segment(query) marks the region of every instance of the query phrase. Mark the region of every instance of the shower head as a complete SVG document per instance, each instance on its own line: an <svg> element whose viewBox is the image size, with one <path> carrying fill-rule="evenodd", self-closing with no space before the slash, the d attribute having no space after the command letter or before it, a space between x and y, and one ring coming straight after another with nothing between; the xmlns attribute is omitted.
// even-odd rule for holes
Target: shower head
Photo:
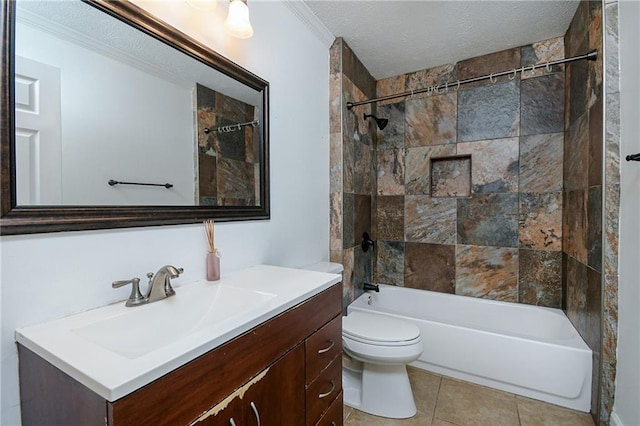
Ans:
<svg viewBox="0 0 640 426"><path fill-rule="evenodd" d="M374 119L379 129L382 130L386 127L388 123L388 119L384 118L379 118L373 115L364 113L366 114L363 114L365 120L370 117Z"/></svg>

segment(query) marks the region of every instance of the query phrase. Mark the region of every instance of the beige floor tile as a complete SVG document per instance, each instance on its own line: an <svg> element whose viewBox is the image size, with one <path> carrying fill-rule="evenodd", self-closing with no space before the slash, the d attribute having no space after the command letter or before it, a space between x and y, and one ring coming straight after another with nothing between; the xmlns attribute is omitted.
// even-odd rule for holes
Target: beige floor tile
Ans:
<svg viewBox="0 0 640 426"><path fill-rule="evenodd" d="M417 416L423 420L422 426L430 426L435 409L441 381L441 376L436 375L420 369L408 367L408 373L412 388L417 409Z"/></svg>
<svg viewBox="0 0 640 426"><path fill-rule="evenodd" d="M398 425L407 426L431 426L441 380L441 377L423 370L411 367L408 367L408 373L414 395L417 411L416 415L412 418L408 419L390 419L371 415L345 406L345 411L352 410L345 419L345 425L352 426L379 426L377 425L392 426Z"/></svg>
<svg viewBox="0 0 640 426"><path fill-rule="evenodd" d="M412 418L408 419L392 419L371 415L354 409L344 426L420 426L431 425L430 418L428 420L418 414Z"/></svg>
<svg viewBox="0 0 640 426"><path fill-rule="evenodd" d="M354 409L350 407L345 405L343 407L343 421L346 425L347 420Z"/></svg>
<svg viewBox="0 0 640 426"><path fill-rule="evenodd" d="M415 417L410 419L391 419L370 415L350 407L344 406L344 426L480 426L484 425L495 426L509 425L534 426L594 426L590 414L572 410L485 387L440 376L409 366L408 371L418 411Z"/></svg>
<svg viewBox="0 0 640 426"><path fill-rule="evenodd" d="M442 379L435 412L435 418L464 426L503 426L519 425L516 400L514 395L477 385L446 378Z"/></svg>
<svg viewBox="0 0 640 426"><path fill-rule="evenodd" d="M520 420L522 426L593 426L594 423L590 414L572 410L554 405L518 396L516 398Z"/></svg>
<svg viewBox="0 0 640 426"><path fill-rule="evenodd" d="M448 422L444 420L438 419L434 419L432 426L459 426L452 423Z"/></svg>

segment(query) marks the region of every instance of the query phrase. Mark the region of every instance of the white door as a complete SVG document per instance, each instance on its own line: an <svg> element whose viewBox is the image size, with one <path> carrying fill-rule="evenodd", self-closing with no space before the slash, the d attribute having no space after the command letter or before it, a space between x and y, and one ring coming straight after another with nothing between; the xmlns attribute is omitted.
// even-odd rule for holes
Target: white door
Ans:
<svg viewBox="0 0 640 426"><path fill-rule="evenodd" d="M15 69L16 177L17 205L53 205L62 204L61 164L61 115L60 72L59 68L21 57L16 57Z"/></svg>

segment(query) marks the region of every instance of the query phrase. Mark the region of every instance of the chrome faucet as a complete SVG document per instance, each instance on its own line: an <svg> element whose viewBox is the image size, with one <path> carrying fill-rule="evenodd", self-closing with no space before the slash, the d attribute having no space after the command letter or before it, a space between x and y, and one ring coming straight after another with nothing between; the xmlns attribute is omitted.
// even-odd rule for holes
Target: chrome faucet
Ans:
<svg viewBox="0 0 640 426"><path fill-rule="evenodd" d="M175 292L171 285L170 279L178 277L183 271L183 268L177 268L171 265L165 265L154 274L150 272L147 274L148 280L148 285L146 295L142 295L139 288L140 278L133 278L129 280L113 281L112 288L118 288L128 284L132 284L132 291L125 305L128 306L137 306L157 301L175 295Z"/></svg>
<svg viewBox="0 0 640 426"><path fill-rule="evenodd" d="M149 281L147 293L145 297L149 303L175 295L175 292L171 285L170 280L172 278L176 278L183 272L183 268L177 268L171 265L165 265L158 270L155 275L150 272L147 275Z"/></svg>

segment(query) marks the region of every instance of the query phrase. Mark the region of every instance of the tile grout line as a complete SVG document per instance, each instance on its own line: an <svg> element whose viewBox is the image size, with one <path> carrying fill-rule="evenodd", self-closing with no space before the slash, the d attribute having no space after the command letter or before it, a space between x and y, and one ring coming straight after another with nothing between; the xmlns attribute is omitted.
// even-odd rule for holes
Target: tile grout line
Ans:
<svg viewBox="0 0 640 426"><path fill-rule="evenodd" d="M432 426L436 419L436 413L441 390L442 386L443 376L438 375L439 378L438 389L436 397L436 403L434 406L433 413L431 419Z"/></svg>
<svg viewBox="0 0 640 426"><path fill-rule="evenodd" d="M518 424L521 426L522 426L522 420L521 420L519 407L517 395L513 394L516 406L516 411L518 418Z"/></svg>

